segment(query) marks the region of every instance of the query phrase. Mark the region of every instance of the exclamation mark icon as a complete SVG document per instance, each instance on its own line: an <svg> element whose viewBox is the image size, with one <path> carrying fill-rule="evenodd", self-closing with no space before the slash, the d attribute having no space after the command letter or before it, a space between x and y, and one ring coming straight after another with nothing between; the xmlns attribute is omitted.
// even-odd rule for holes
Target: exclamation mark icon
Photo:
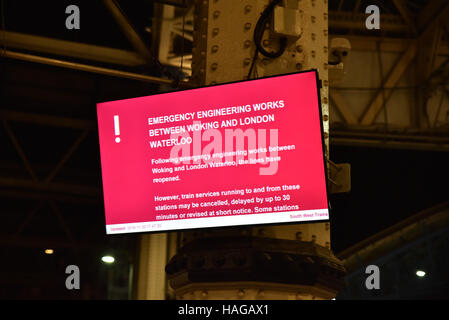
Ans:
<svg viewBox="0 0 449 320"><path fill-rule="evenodd" d="M116 137L115 140L116 143L119 143L121 140L119 136L120 134L119 121L119 117L118 115L114 115L114 128Z"/></svg>

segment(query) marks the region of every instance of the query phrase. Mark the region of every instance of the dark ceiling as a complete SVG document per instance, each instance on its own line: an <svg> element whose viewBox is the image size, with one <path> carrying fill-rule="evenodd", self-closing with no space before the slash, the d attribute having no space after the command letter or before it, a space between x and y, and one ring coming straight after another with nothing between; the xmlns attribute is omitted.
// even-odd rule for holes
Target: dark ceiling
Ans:
<svg viewBox="0 0 449 320"><path fill-rule="evenodd" d="M72 41L131 50L132 47L110 14L101 1L68 1L64 0L58 1L18 1L4 0L4 6L5 28L6 30ZM120 6L125 12L141 35L147 39L151 39L151 34L145 33L145 28L152 25L153 7L152 1L120 1ZM65 14L66 7L72 4L77 4L80 9L80 14L82 25L79 30L69 30L65 28L65 20L69 14Z"/></svg>

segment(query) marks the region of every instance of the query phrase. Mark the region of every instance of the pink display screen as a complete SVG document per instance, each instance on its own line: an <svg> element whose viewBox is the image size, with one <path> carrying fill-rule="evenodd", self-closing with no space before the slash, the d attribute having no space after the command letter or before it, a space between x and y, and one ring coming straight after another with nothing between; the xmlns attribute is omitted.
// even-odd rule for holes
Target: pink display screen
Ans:
<svg viewBox="0 0 449 320"><path fill-rule="evenodd" d="M106 227L107 234L177 230L216 227L267 224L296 223L329 219L321 117L318 84L316 70L298 73L116 101L99 103L97 107Z"/></svg>

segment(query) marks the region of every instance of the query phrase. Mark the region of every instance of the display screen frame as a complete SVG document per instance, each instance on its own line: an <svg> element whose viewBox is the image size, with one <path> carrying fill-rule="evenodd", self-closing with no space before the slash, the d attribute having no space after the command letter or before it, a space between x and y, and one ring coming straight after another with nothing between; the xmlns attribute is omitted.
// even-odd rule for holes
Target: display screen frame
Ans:
<svg viewBox="0 0 449 320"><path fill-rule="evenodd" d="M121 101L130 99L141 98L163 95L172 95L184 91L194 92L200 89L229 85L247 82L255 82L266 79L273 78L281 78L287 76L300 74L313 73L315 74L316 95L319 118L322 156L322 162L325 180L324 185L328 215L328 219L304 220L300 221L270 222L264 222L245 224L240 224L219 226L213 225L205 227L182 228L158 230L146 230L125 232L109 233L107 231L106 217L103 182L103 162L101 161L102 190L101 195L103 205L105 232L106 236L141 234L152 234L172 232L186 232L202 230L211 230L237 228L245 228L263 226L268 227L272 226L293 225L300 225L322 223L327 223L331 221L332 215L332 209L330 204L329 191L329 182L326 153L327 154L325 141L321 94L322 82L319 78L319 73L317 69L306 70L276 75L265 76L254 79L247 79L222 83L200 86L183 88L172 91L156 93L143 96L133 97L114 100L103 101L97 103L97 119L99 123L98 113L99 109L98 105L103 103ZM100 158L102 157L100 145Z"/></svg>

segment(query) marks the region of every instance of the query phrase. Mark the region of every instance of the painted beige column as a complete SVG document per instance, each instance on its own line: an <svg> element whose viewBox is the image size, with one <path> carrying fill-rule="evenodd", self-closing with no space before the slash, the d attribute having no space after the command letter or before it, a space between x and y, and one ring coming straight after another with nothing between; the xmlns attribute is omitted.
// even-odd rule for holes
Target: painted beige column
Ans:
<svg viewBox="0 0 449 320"><path fill-rule="evenodd" d="M138 268L137 299L142 300L164 300L166 297L166 282L165 266L167 259L167 241L168 237L167 233L160 233L156 234L146 234L141 236L140 245L140 256Z"/></svg>

